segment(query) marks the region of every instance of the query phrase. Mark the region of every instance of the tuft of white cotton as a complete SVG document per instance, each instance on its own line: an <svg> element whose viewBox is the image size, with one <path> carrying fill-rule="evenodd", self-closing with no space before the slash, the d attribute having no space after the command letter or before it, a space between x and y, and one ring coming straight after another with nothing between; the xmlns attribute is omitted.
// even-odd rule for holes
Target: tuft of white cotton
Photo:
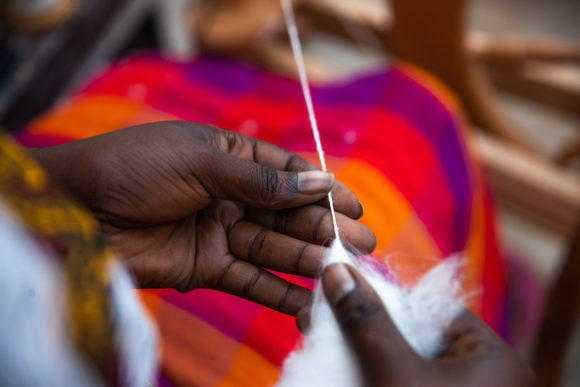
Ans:
<svg viewBox="0 0 580 387"><path fill-rule="evenodd" d="M459 299L461 288L459 274L463 261L457 256L444 260L424 275L411 290L395 285L392 276L390 279L380 272L371 260L358 260L344 249L340 242L335 242L328 251L325 264L344 263L354 266L364 277L380 297L401 334L418 354L426 359L433 359L445 348L444 332L462 310ZM285 361L281 378L277 387L322 387L326 386L341 387L353 387L362 386L362 378L355 359L341 332L319 282L315 289L311 313L311 323L309 331L302 341L301 347L292 352Z"/></svg>

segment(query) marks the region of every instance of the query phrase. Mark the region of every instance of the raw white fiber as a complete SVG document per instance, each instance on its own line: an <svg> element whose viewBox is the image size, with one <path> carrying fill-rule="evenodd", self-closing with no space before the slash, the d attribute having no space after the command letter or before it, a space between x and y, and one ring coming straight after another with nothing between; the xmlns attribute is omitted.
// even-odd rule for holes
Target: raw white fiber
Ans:
<svg viewBox="0 0 580 387"><path fill-rule="evenodd" d="M358 260L349 254L339 243L335 243L330 248L326 258L326 265L338 262L346 263L356 267L371 285L380 297L399 330L411 346L418 354L427 359L435 357L444 347L443 332L462 310L458 299L461 289L460 271L463 261L458 257L451 257L441 262L423 276L412 290L405 289L394 284L377 271L370 258ZM322 387L326 386L341 387L351 387L362 386L362 379L356 362L342 334L319 283L314 292L314 299L311 311L311 326L302 343L301 347L289 355L285 362L283 372L278 387Z"/></svg>

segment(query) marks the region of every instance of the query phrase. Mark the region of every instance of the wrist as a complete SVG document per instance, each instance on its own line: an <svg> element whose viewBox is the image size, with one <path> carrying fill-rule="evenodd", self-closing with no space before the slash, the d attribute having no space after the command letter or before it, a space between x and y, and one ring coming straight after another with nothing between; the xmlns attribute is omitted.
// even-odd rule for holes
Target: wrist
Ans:
<svg viewBox="0 0 580 387"><path fill-rule="evenodd" d="M63 181L67 173L62 171L62 167L70 163L62 160L63 158L62 152L58 150L58 146L53 147L33 148L26 148L27 153L41 166L50 177L53 182L61 186L66 186L67 181Z"/></svg>
<svg viewBox="0 0 580 387"><path fill-rule="evenodd" d="M72 196L86 203L87 199L91 196L92 187L87 186L92 180L89 166L91 157L91 153L82 150L78 143L75 142L66 144L49 147L39 148L25 148L28 153L46 172L54 184L68 192Z"/></svg>

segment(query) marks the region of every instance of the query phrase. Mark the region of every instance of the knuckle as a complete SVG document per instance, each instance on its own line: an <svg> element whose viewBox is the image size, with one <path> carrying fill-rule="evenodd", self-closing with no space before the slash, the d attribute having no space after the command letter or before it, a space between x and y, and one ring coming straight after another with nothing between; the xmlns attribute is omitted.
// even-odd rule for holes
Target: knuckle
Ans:
<svg viewBox="0 0 580 387"><path fill-rule="evenodd" d="M382 306L377 300L369 299L363 299L359 291L355 291L354 294L348 295L340 302L338 306L340 313L341 326L347 331L357 331L367 326L380 314Z"/></svg>
<svg viewBox="0 0 580 387"><path fill-rule="evenodd" d="M290 283L286 283L286 286L279 300L278 299L277 308L279 310L285 310L288 306L289 301L291 297L292 286Z"/></svg>
<svg viewBox="0 0 580 387"><path fill-rule="evenodd" d="M257 261L263 250L268 234L267 229L261 228L251 242L249 250L248 260L252 262Z"/></svg>
<svg viewBox="0 0 580 387"><path fill-rule="evenodd" d="M257 173L257 191L256 193L262 202L272 204L276 198L280 188L280 184L278 175L276 171L272 169L263 166L259 166Z"/></svg>
<svg viewBox="0 0 580 387"><path fill-rule="evenodd" d="M208 126L209 130L203 133L203 140L208 144L220 151L231 154L235 154L242 144L241 138L238 133L226 130L221 129L213 126Z"/></svg>
<svg viewBox="0 0 580 387"><path fill-rule="evenodd" d="M323 224L325 221L325 217L329 217L329 214L324 214L323 216L319 216L314 225L314 239L315 241L320 243L324 242L322 236Z"/></svg>
<svg viewBox="0 0 580 387"><path fill-rule="evenodd" d="M286 171L293 171L297 169L302 165L300 157L295 154L292 154L287 160L285 164L284 169Z"/></svg>
<svg viewBox="0 0 580 387"><path fill-rule="evenodd" d="M241 293L242 297L247 299L252 297L254 295L255 291L256 284L257 284L260 278L260 272L256 269L246 281L243 286Z"/></svg>
<svg viewBox="0 0 580 387"><path fill-rule="evenodd" d="M209 145L220 150L225 151L227 148L227 142L222 135L221 131L215 130L213 131L214 127L209 129L213 129L203 133L203 141Z"/></svg>
<svg viewBox="0 0 580 387"><path fill-rule="evenodd" d="M286 235L287 231L290 212L287 210L280 210L282 211L278 211L277 215L274 219L274 230L275 230Z"/></svg>
<svg viewBox="0 0 580 387"><path fill-rule="evenodd" d="M294 269L295 273L301 273L301 267L305 259L305 254L308 247L308 244L305 243L300 249L295 259L294 265Z"/></svg>
<svg viewBox="0 0 580 387"><path fill-rule="evenodd" d="M240 138L237 133L229 131L223 131L222 134L224 138L223 142L225 143L224 145L224 149L222 149L228 153L234 153L236 149L240 146L241 143Z"/></svg>

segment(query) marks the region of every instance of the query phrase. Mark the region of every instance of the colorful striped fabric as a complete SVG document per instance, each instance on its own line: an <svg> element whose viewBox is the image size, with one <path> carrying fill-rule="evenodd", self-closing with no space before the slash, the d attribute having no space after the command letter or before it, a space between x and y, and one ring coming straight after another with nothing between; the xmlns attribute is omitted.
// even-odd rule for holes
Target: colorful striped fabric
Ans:
<svg viewBox="0 0 580 387"><path fill-rule="evenodd" d="M473 295L469 307L497 330L502 331L506 288L504 268L495 236L494 212L482 173L470 154L467 129L453 96L427 74L409 64L399 63L390 69L345 83L312 87L313 98L330 170L357 194L366 211L362 221L372 228L379 240L375 256L380 259L390 254L389 263L408 284L435 261L456 252L465 252L468 259L465 269L465 291ZM20 133L22 143L32 146L56 144L146 122L179 119L211 124L266 140L299 153L316 163L315 148L301 91L298 82L230 60L206 57L187 63L175 63L154 55L144 55L119 63L101 75L67 102ZM141 291L143 300L159 324L163 352L160 385L241 386L268 386L276 382L284 357L293 349L300 337L292 318L239 299L209 290L197 290L184 295L171 290ZM300 283L309 284L305 279L292 278Z"/></svg>

